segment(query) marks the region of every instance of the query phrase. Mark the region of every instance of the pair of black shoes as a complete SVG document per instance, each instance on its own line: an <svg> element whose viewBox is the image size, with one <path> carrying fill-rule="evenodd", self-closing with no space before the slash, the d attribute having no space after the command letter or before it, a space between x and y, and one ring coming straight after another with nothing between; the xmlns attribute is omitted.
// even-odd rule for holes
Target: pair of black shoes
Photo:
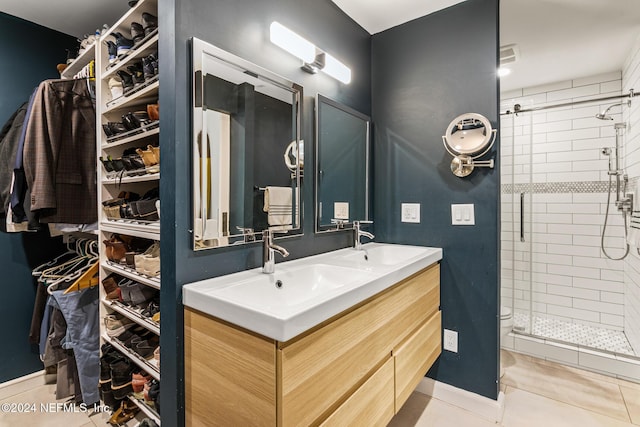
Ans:
<svg viewBox="0 0 640 427"><path fill-rule="evenodd" d="M107 343L101 346L102 355L100 358L100 378L99 382L101 400L109 407L114 408L118 406L120 401L126 398L128 394L132 392L132 374L135 366L111 345Z"/></svg>
<svg viewBox="0 0 640 427"><path fill-rule="evenodd" d="M158 74L158 57L157 53L154 53L142 58L141 61L136 62L131 65L127 66L127 71L122 70L118 70L117 74L122 83L125 96L133 90L146 82L155 78Z"/></svg>
<svg viewBox="0 0 640 427"><path fill-rule="evenodd" d="M145 11L142 15L142 24L136 22L132 22L130 30L133 43L135 45L139 43L146 37L153 33L157 29L158 23L157 17Z"/></svg>
<svg viewBox="0 0 640 427"><path fill-rule="evenodd" d="M112 138L120 134L134 130L135 130L150 123L149 114L145 111L137 111L135 112L129 112L123 115L122 116L122 122L108 122L102 125L104 131L108 138Z"/></svg>
<svg viewBox="0 0 640 427"><path fill-rule="evenodd" d="M124 175L124 173L131 176L147 174L144 163L140 155L134 152L130 153L126 149L121 158L114 159L109 156L107 158L99 157L107 173L107 176L112 175Z"/></svg>
<svg viewBox="0 0 640 427"><path fill-rule="evenodd" d="M133 351L145 360L153 357L153 353L159 344L159 337L141 326L137 326L129 329L116 337L116 339L126 347Z"/></svg>
<svg viewBox="0 0 640 427"><path fill-rule="evenodd" d="M156 207L156 203L159 199L159 188L157 187L145 193L141 199L129 202L121 206L120 211L121 218L137 221L158 221L159 219L158 211Z"/></svg>
<svg viewBox="0 0 640 427"><path fill-rule="evenodd" d="M145 12L142 15L142 24L136 22L132 22L130 29L131 38L126 37L122 32L114 32L110 35L114 37L115 41L105 41L108 47L110 63L115 61L116 58L127 54L138 44L157 29L158 23L157 17L149 13Z"/></svg>

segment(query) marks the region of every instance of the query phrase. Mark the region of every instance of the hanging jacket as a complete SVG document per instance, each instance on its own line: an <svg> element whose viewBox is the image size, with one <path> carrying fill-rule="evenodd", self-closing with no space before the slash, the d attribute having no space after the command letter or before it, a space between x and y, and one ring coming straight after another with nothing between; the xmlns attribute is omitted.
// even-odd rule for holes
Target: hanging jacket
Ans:
<svg viewBox="0 0 640 427"><path fill-rule="evenodd" d="M28 103L24 103L13 113L0 132L0 213L4 217L7 211L7 206L10 200L10 195L12 178L14 167L14 163L19 142L20 135L22 130Z"/></svg>
<svg viewBox="0 0 640 427"><path fill-rule="evenodd" d="M97 222L96 142L95 119L95 108L85 79L77 80L48 80L41 83L36 94L32 108L32 116L28 123L24 146L24 169L30 193L31 211L38 212L40 223L63 223L84 224Z"/></svg>

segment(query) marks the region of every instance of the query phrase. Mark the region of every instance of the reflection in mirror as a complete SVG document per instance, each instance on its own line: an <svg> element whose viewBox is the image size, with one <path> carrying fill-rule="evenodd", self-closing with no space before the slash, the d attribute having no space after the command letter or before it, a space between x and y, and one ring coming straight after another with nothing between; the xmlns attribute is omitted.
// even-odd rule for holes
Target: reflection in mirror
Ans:
<svg viewBox="0 0 640 427"><path fill-rule="evenodd" d="M194 37L193 42L193 148L192 152L193 174L192 186L193 196L193 230L195 250L252 242L262 239L262 231L267 229L289 234L300 232L300 189L303 170L302 142L300 138L300 101L303 95L301 87L253 64Z"/></svg>
<svg viewBox="0 0 640 427"><path fill-rule="evenodd" d="M358 220L369 220L368 198L370 120L368 116L323 96L318 94L316 104L316 232L333 231L339 228L336 223L343 225Z"/></svg>

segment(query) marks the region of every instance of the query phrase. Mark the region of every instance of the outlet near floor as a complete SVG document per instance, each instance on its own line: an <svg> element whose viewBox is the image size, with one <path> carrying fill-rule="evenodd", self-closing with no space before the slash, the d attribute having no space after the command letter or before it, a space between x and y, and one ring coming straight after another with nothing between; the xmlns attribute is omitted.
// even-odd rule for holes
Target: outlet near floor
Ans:
<svg viewBox="0 0 640 427"><path fill-rule="evenodd" d="M449 351L457 353L458 351L458 332L452 330L444 329L443 345L443 349Z"/></svg>

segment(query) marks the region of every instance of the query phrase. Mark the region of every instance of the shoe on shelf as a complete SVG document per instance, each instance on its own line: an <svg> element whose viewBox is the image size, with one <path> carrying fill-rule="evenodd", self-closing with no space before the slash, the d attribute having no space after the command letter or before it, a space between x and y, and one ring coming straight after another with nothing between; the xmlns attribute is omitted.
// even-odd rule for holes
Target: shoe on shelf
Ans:
<svg viewBox="0 0 640 427"><path fill-rule="evenodd" d="M138 282L134 282L128 285L129 291L131 297L132 305L139 306L143 305L158 295L158 290L139 283Z"/></svg>
<svg viewBox="0 0 640 427"><path fill-rule="evenodd" d="M143 71L145 80L148 80L152 78L156 75L155 70L154 64L155 58L153 55L151 55L142 58Z"/></svg>
<svg viewBox="0 0 640 427"><path fill-rule="evenodd" d="M127 38L122 34L118 32L115 32L111 34L115 39L115 41L117 48L117 56L125 55L130 51L133 46L133 40Z"/></svg>
<svg viewBox="0 0 640 427"><path fill-rule="evenodd" d="M158 346L158 339L156 335L150 339L141 341L136 344L133 350L140 356L145 359L149 359L153 358L154 351Z"/></svg>
<svg viewBox="0 0 640 427"><path fill-rule="evenodd" d="M159 242L154 242L146 251L141 254L135 256L135 268L138 273L145 274L144 265L143 265L145 257L148 255L150 256L156 253L159 257L160 250L160 246Z"/></svg>
<svg viewBox="0 0 640 427"><path fill-rule="evenodd" d="M147 113L149 117L150 120L153 121L159 120L159 105L160 104L157 103L153 104L148 104L147 107Z"/></svg>
<svg viewBox="0 0 640 427"><path fill-rule="evenodd" d="M135 339L138 341L141 340L140 336L150 336L146 334L151 332L142 326L134 326L121 334L115 337L115 339L122 343L125 347L129 348L131 345L131 341Z"/></svg>
<svg viewBox="0 0 640 427"><path fill-rule="evenodd" d="M121 293L116 280L119 276L111 272L106 278L102 280L102 284L105 291L107 300L121 300Z"/></svg>
<svg viewBox="0 0 640 427"><path fill-rule="evenodd" d="M142 62L137 62L132 65L126 67L128 71L132 76L134 87L141 84L145 82L145 80Z"/></svg>
<svg viewBox="0 0 640 427"><path fill-rule="evenodd" d="M157 17L145 11L142 15L142 24L144 29L145 35L149 35L151 33L157 28L158 24L158 22Z"/></svg>
<svg viewBox="0 0 640 427"><path fill-rule="evenodd" d="M133 77L130 74L123 70L118 70L116 73L120 79L123 86L124 91L126 92L134 87Z"/></svg>
<svg viewBox="0 0 640 427"><path fill-rule="evenodd" d="M132 381L133 397L138 398L136 399L142 400L143 398L144 386L151 378L149 375L142 371L140 372L134 372L132 375Z"/></svg>
<svg viewBox="0 0 640 427"><path fill-rule="evenodd" d="M104 316L104 321L106 332L109 337L113 337L117 336L121 334L131 327L135 325L130 319L124 317L120 317L115 314Z"/></svg>
<svg viewBox="0 0 640 427"><path fill-rule="evenodd" d="M108 80L108 85L111 95L111 100L114 100L123 96L124 90L123 85L121 81L113 77Z"/></svg>
<svg viewBox="0 0 640 427"><path fill-rule="evenodd" d="M111 380L111 385L114 397L114 398L118 400L126 398L127 395L132 392L132 373L135 368L131 361L125 357L110 364Z"/></svg>
<svg viewBox="0 0 640 427"><path fill-rule="evenodd" d="M109 64L111 64L117 60L117 54L118 56L117 49L117 44L112 41L109 40L104 42L107 46L108 54L108 60Z"/></svg>
<svg viewBox="0 0 640 427"><path fill-rule="evenodd" d="M131 24L130 31L134 46L144 39L145 35L145 33L143 27L140 23L136 22L132 22Z"/></svg>
<svg viewBox="0 0 640 427"><path fill-rule="evenodd" d="M126 399L121 402L120 406L114 411L108 422L110 424L113 426L119 426L123 425L135 417L139 410L138 406L133 402L127 399Z"/></svg>

